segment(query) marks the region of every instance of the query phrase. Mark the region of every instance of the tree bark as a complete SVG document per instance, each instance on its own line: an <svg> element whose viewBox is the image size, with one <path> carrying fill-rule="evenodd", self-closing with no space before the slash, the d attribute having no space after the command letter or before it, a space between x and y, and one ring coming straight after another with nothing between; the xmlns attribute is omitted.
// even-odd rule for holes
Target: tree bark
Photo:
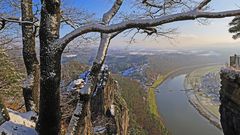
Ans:
<svg viewBox="0 0 240 135"><path fill-rule="evenodd" d="M97 77L97 76L100 72L102 65L103 65L106 58L107 53L108 49L111 39L109 35L110 34L105 34L101 33L101 38L100 45L98 49L97 55L94 62L93 63L90 74L92 76Z"/></svg>
<svg viewBox="0 0 240 135"><path fill-rule="evenodd" d="M90 101L89 103L90 96L88 95L79 95L79 97L77 105L75 110L74 111L68 127L66 135L88 135L92 133L92 129L91 116Z"/></svg>
<svg viewBox="0 0 240 135"><path fill-rule="evenodd" d="M60 51L53 46L54 41L59 38L60 16L60 0L43 0L42 3L41 15L40 30L40 64L41 77L40 84L40 107L39 120L37 125L37 129L40 135L56 135L60 134L60 122L61 118L60 107L60 90L61 68L61 57L62 51Z"/></svg>
<svg viewBox="0 0 240 135"><path fill-rule="evenodd" d="M26 23L22 24L22 31L23 47L22 54L23 52L23 57L27 73L27 76L25 80L25 84L23 87L23 92L25 103L26 111L38 111L38 106L39 80L39 63L36 55L35 46L35 38L34 25L29 23ZM22 20L25 21L33 22L34 18L33 12L32 9L32 0L21 0L21 2Z"/></svg>
<svg viewBox="0 0 240 135"><path fill-rule="evenodd" d="M116 33L111 33L109 34L101 33L101 37L100 44L98 50L97 55L91 69L91 75L97 77L97 76L100 72L102 66L105 60L107 53L108 49L111 39L117 35L118 33L118 32ZM102 21L104 25L109 25L109 24L112 19L116 14L120 8L122 4L123 0L116 0L113 5L110 9L110 10L106 12L103 16Z"/></svg>

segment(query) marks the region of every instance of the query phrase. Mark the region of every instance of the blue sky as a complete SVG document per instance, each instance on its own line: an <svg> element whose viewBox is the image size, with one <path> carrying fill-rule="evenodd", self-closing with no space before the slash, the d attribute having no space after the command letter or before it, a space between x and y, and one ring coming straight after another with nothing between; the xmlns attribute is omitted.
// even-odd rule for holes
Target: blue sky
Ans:
<svg viewBox="0 0 240 135"><path fill-rule="evenodd" d="M169 48L181 47L204 46L212 46L217 44L221 44L225 46L230 46L237 44L238 40L231 39L232 34L228 33L228 24L232 18L226 18L222 19L213 19L209 20L209 25L202 25L196 21L188 21L173 23L165 25L165 27L174 28L178 28L179 33L173 40L169 40L165 38L158 38L157 40L149 39L143 40L143 37L141 35L137 37L136 43L133 45L139 45L151 47ZM67 4L71 5L75 7L83 9L96 14L96 16L100 18L104 12L106 12L111 6L114 0L67 0ZM220 11L232 9L238 9L237 5L240 5L240 0L213 0L210 4L211 10L216 11ZM120 35L113 40L111 44L113 45L124 45L128 44L129 38L123 37ZM129 8L131 8L130 3L134 0L125 0L121 9L123 11L128 11Z"/></svg>

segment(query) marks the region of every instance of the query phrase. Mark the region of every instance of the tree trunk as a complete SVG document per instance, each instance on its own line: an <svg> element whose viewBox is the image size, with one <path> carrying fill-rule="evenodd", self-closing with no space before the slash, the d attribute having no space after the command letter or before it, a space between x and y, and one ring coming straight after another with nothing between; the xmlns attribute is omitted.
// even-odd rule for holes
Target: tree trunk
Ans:
<svg viewBox="0 0 240 135"><path fill-rule="evenodd" d="M40 84L40 107L39 120L37 125L37 129L40 135L56 135L60 134L60 121L61 117L60 108L60 91L61 69L61 58L62 50L57 49L57 46L54 46L53 42L59 38L60 16L60 0L43 0L42 3L41 15L40 30L40 64L41 77Z"/></svg>
<svg viewBox="0 0 240 135"><path fill-rule="evenodd" d="M37 59L35 48L35 35L34 28L33 24L22 24L22 31L23 47L22 54L23 52L23 57L27 73L27 77L26 77L24 86L23 87L23 92L25 103L26 111L38 111L38 107L39 79L39 63ZM25 21L29 21L33 22L34 18L33 12L32 9L32 0L21 0L22 20Z"/></svg>
<svg viewBox="0 0 240 135"><path fill-rule="evenodd" d="M101 33L101 38L100 45L98 49L97 55L94 62L93 63L90 74L91 74L91 76L97 77L97 76L100 72L102 65L103 65L106 58L107 53L108 49L111 39L111 37L107 34L105 34Z"/></svg>
<svg viewBox="0 0 240 135"><path fill-rule="evenodd" d="M40 92L40 109L38 126L40 135L58 135L60 131L60 120L61 116L60 109L60 86L61 72L60 74L61 68L61 62L60 64L61 59L61 55L59 55L48 53L49 52L45 49L49 49L47 47L43 48L41 46L41 50L40 52L42 56L40 60L41 64L40 69L41 67L41 71Z"/></svg>

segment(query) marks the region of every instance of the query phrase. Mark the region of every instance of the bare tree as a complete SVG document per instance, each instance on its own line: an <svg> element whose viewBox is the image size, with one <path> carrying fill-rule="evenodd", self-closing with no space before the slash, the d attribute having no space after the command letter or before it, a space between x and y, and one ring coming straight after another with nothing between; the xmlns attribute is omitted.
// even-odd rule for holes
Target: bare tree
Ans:
<svg viewBox="0 0 240 135"><path fill-rule="evenodd" d="M101 33L100 45L99 46L97 55L91 69L90 80L89 79L87 83L89 83L92 85L90 87L86 87L84 88L88 90L90 88L91 91L95 89L97 84L97 78L103 64L105 60L107 53L108 47L110 43L111 39L118 35L121 31L120 32L110 33L111 34ZM67 134L67 135L74 134L86 134L88 133L84 133L84 119L79 119L82 118L88 117L88 115L90 115L87 111L91 110L90 109L90 100L91 96L90 94L90 98L83 98L84 96L87 97L89 96L87 96L79 94L81 95L78 100L78 103L75 110L74 111L70 122L68 127ZM122 4L122 0L118 0L120 1L115 1L115 2L110 10L103 15L102 20L103 24L105 25L109 25L109 24L113 17L114 17L121 6Z"/></svg>
<svg viewBox="0 0 240 135"><path fill-rule="evenodd" d="M91 71L91 75L97 76L105 60L108 49L111 39L118 35L118 34L122 32L122 30L112 33L109 34L101 33L101 37L100 44L98 50L97 55L93 64ZM103 25L108 26L113 17L114 17L120 8L122 4L123 0L116 0L111 9L103 15L102 20Z"/></svg>
<svg viewBox="0 0 240 135"><path fill-rule="evenodd" d="M8 6L7 10L3 8L3 10L1 10L1 15L0 19L1 21L0 25L1 29L0 33L8 33L7 35L1 36L1 39L5 39L3 43L1 44L8 44L15 40L20 34L18 33L14 33L13 29L13 27L15 31L20 28L18 25L16 28L16 23L21 25L22 29L22 37L23 43L22 52L25 65L27 73L27 75L23 84L23 95L25 103L26 110L29 111L38 111L38 103L39 81L39 76L40 72L39 67L39 63L37 59L35 48L35 40L36 26L35 21L36 23L35 17L33 13L33 4L31 0L8 0L4 1L0 1L0 4L4 7ZM23 17L18 17L20 10L21 12L21 16Z"/></svg>
<svg viewBox="0 0 240 135"><path fill-rule="evenodd" d="M240 14L240 10L227 11L221 12L207 12L200 10L210 2L210 0L205 0L199 4L196 8L186 12L172 14L170 15L157 17L153 19L137 19L125 21L115 24L106 25L107 21L104 23L96 23L86 24L74 30L68 34L61 38L59 38L60 14L60 0L43 0L42 3L41 17L40 34L40 62L41 76L40 99L39 130L39 134L59 134L60 128L60 118L59 95L60 76L61 66L60 62L61 60L61 55L64 49L70 41L83 34L91 32L112 33L126 30L132 28L146 28L158 26L160 25L177 21L189 20L193 20L197 18L221 18L225 17L238 15ZM116 13L118 8L113 8L113 11ZM121 0L116 0L116 2L121 2Z"/></svg>
<svg viewBox="0 0 240 135"><path fill-rule="evenodd" d="M22 26L22 32L23 48L22 50L24 62L26 67L27 75L23 88L23 92L25 103L26 111L38 111L38 106L39 78L40 75L39 70L39 64L36 53L35 48L35 43L36 29L34 23L33 24L27 23L23 23ZM32 0L21 0L22 21L25 21L34 22L33 6Z"/></svg>
<svg viewBox="0 0 240 135"><path fill-rule="evenodd" d="M40 73L39 64L36 53L35 48L36 50L35 40L38 35L39 31L39 12L40 5L37 3L33 3L32 0L16 0L18 1L10 0L5 1L0 1L0 5L7 5L12 8L15 13L21 10L22 16L17 18L15 14L10 14L6 12L0 13L2 14L0 25L1 33L6 33L5 30L12 34L5 35L0 37L2 39L0 44L5 45L13 41L15 37L9 35L14 35L9 27L10 26L16 23L21 25L22 29L22 39L23 43L22 52L27 74L23 84L23 94L25 102L26 111L33 111L38 112L39 101L39 97ZM61 13L61 23L62 25L66 24L75 29L75 28L92 20L92 15L80 10L73 8L68 7L63 5ZM90 40L90 38L87 39Z"/></svg>
<svg viewBox="0 0 240 135"><path fill-rule="evenodd" d="M40 109L38 125L39 127L39 133L43 135L52 134L52 135L59 134L60 128L60 100L60 95L61 63L61 55L63 51L55 48L53 44L59 37L59 31L61 18L60 1L58 0L43 0L42 3L41 16L39 36L40 38L40 64L41 62L40 68L41 72L40 89Z"/></svg>
<svg viewBox="0 0 240 135"><path fill-rule="evenodd" d="M141 17L121 21L116 23L109 23L118 11L121 6L122 0L116 0L113 6L103 17L102 21L98 22L88 22L78 27L61 38L59 38L59 32L61 20L61 0L42 0L40 28L39 34L40 42L40 69L41 73L40 86L40 109L38 125L38 130L41 135L52 135L59 134L60 130L60 98L61 56L68 43L78 37L91 32L97 32L101 33L100 47L94 64L92 70L96 74L104 61L111 38L125 30L136 28L145 31L145 32L156 33L156 27L165 24L178 21L191 20L199 18L220 18L240 15L240 10L234 10L219 12L209 12L203 10L211 0L204 0L196 6L190 6L177 0L175 1L171 0L163 1L165 2L154 0L145 0L141 1L143 7L145 6L149 10L145 10L151 13L145 17L139 16ZM16 22L22 24L33 24L34 22L26 20L22 20L14 18L2 18L0 20L2 23L7 21ZM166 12L171 6L171 10L179 6L185 7L183 13L182 10L170 11Z"/></svg>

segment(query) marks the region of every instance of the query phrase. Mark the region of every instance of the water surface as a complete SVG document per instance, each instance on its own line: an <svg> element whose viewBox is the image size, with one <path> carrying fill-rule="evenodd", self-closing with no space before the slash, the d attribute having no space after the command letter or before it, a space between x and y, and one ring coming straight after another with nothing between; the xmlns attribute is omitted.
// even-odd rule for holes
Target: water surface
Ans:
<svg viewBox="0 0 240 135"><path fill-rule="evenodd" d="M160 85L156 90L157 91L156 94L158 109L167 127L173 135L223 135L222 131L217 128L210 123L209 121L199 114L195 108L188 102L188 99L184 91L180 91L184 89L184 80L186 75L184 74L185 75L180 75L173 78L169 78Z"/></svg>

